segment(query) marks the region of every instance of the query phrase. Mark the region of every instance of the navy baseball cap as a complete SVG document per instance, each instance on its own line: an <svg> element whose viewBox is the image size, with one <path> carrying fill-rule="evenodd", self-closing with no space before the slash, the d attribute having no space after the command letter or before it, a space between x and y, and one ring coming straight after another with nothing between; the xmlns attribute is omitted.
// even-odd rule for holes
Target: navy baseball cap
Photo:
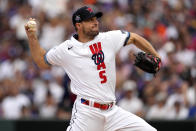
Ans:
<svg viewBox="0 0 196 131"><path fill-rule="evenodd" d="M72 20L74 27L76 23L79 23L86 20L91 18L94 17L100 18L103 14L102 12L97 12L95 13L92 8L85 6L80 8L76 11L75 11L72 17Z"/></svg>

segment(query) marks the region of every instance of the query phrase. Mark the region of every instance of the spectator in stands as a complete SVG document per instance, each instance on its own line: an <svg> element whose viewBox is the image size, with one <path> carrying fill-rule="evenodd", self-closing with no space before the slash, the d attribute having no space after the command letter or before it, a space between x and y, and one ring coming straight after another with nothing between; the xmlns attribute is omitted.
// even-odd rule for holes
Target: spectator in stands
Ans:
<svg viewBox="0 0 196 131"><path fill-rule="evenodd" d="M53 17L55 18L50 18L48 23L45 23L42 28L42 34L40 38L40 43L44 49L48 50L53 47L56 46L64 41L65 31L66 31L64 27L63 29L63 25L61 25L61 21L60 17Z"/></svg>
<svg viewBox="0 0 196 131"><path fill-rule="evenodd" d="M166 105L167 98L167 94L165 92L161 92L157 94L156 97L156 103L152 106L151 106L146 114L146 118L149 119L169 119L171 117L170 114L169 109Z"/></svg>
<svg viewBox="0 0 196 131"><path fill-rule="evenodd" d="M182 101L179 100L175 101L174 105L173 106L173 108L172 106L169 112L171 112L169 114L172 120L173 119L184 119L188 118L188 113L189 113L187 108L184 106Z"/></svg>
<svg viewBox="0 0 196 131"><path fill-rule="evenodd" d="M22 108L25 107L29 107L31 103L30 102L30 101L26 95L20 93L19 91L19 87L16 86L14 82L10 81L11 82L9 87L8 87L9 89L8 96L7 96L3 99L2 104L3 117L7 119L17 119L22 117Z"/></svg>
<svg viewBox="0 0 196 131"><path fill-rule="evenodd" d="M49 92L48 91L45 102L43 105L42 107L41 105L40 112L40 116L44 118L54 118L57 110L57 106L53 97L52 98L52 94Z"/></svg>
<svg viewBox="0 0 196 131"><path fill-rule="evenodd" d="M128 81L125 81L123 85L124 97L119 101L118 105L127 111L128 111L135 114L139 116L143 116L143 103L138 97L136 92L137 88L137 86L135 82L131 80L126 80Z"/></svg>

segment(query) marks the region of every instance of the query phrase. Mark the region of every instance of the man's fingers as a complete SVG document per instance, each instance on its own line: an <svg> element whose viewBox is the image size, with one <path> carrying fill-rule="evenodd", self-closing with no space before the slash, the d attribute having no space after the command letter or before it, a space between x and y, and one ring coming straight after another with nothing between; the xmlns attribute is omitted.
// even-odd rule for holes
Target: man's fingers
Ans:
<svg viewBox="0 0 196 131"><path fill-rule="evenodd" d="M35 21L35 19L33 18L29 18L29 21L33 21L31 20Z"/></svg>
<svg viewBox="0 0 196 131"><path fill-rule="evenodd" d="M28 22L29 21L35 21L35 22L37 21L33 18L29 18Z"/></svg>
<svg viewBox="0 0 196 131"><path fill-rule="evenodd" d="M34 28L30 28L27 26L25 26L25 30L28 32L36 32L36 29Z"/></svg>
<svg viewBox="0 0 196 131"><path fill-rule="evenodd" d="M26 30L29 32L35 32L37 30L34 28L30 28Z"/></svg>
<svg viewBox="0 0 196 131"><path fill-rule="evenodd" d="M27 31L28 29L29 28L27 24L24 25L26 26L24 26Z"/></svg>

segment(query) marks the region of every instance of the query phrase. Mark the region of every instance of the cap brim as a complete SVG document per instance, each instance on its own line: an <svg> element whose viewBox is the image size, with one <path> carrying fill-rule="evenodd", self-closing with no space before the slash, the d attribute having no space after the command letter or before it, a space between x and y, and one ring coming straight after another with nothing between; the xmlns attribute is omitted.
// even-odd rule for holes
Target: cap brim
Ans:
<svg viewBox="0 0 196 131"><path fill-rule="evenodd" d="M95 12L95 16L98 18L102 17L103 13L101 12L97 12L96 14Z"/></svg>

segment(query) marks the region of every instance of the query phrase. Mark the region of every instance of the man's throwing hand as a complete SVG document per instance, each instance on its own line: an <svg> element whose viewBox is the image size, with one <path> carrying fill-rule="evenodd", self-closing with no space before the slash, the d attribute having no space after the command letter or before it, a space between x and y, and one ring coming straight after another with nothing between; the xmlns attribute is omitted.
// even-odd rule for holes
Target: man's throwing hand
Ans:
<svg viewBox="0 0 196 131"><path fill-rule="evenodd" d="M26 24L25 25L25 29L28 36L34 34L36 34L37 28L37 24L35 20L36 19L30 18Z"/></svg>

